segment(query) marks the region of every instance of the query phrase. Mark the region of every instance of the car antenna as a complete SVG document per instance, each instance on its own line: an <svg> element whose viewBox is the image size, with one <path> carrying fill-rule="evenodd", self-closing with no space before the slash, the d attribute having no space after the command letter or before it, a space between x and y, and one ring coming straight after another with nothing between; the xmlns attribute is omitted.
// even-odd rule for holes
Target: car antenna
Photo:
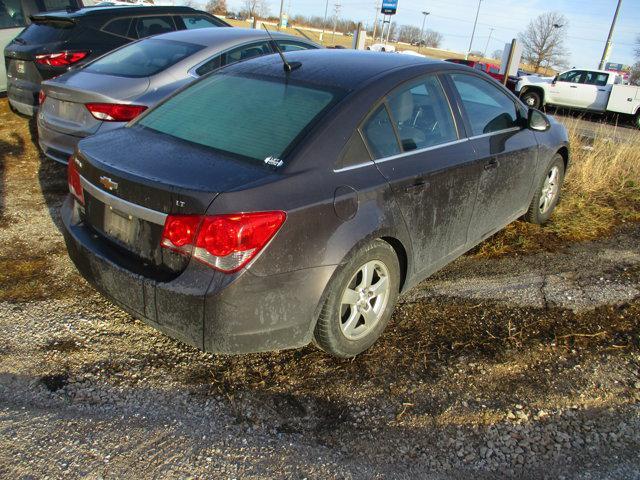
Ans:
<svg viewBox="0 0 640 480"><path fill-rule="evenodd" d="M299 62L293 62L289 63L286 59L283 52L280 47L277 43L273 38L270 32L264 23L262 24L277 52L282 60L285 73L288 73L301 67L303 63Z"/></svg>

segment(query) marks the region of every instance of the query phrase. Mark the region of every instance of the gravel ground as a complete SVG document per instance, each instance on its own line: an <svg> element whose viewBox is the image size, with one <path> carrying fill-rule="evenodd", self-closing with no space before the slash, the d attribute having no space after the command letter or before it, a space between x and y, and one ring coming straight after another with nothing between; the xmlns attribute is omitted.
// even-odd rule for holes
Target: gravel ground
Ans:
<svg viewBox="0 0 640 480"><path fill-rule="evenodd" d="M576 245L561 251L490 259L465 256L403 297L386 333L371 350L351 361L331 359L313 348L238 357L208 355L161 335L104 300L81 279L66 256L55 214L66 188L64 168L39 159L27 121L9 113L4 100L0 104L0 282L0 478L8 478L467 478L640 479L640 226L622 227L614 237Z"/></svg>

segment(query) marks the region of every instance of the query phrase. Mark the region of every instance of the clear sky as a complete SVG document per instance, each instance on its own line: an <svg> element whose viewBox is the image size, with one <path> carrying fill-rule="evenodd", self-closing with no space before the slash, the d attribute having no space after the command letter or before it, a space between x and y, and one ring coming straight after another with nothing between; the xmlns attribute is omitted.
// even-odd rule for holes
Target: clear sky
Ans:
<svg viewBox="0 0 640 480"><path fill-rule="evenodd" d="M483 51L489 39L490 28L494 28L487 50L488 55L501 48L526 27L529 21L545 11L556 11L566 16L568 20L566 46L569 51L569 66L597 68L616 6L617 0L482 0L473 49ZM478 0L399 0L398 12L394 19L399 24L411 24L420 27L423 17L421 12L426 10L431 12L427 19L426 26L443 34L443 48L466 52L472 31ZM633 53L635 40L640 33L640 0L623 0L613 39L613 45L609 61L628 64L634 63ZM331 17L334 3L341 3L340 16L369 24L373 23L375 15L375 5L381 0L329 0L329 17ZM324 15L325 0L285 0L285 11L289 5L290 15ZM279 0L267 0L271 13L277 15L280 5ZM243 0L227 0L229 10L240 10Z"/></svg>

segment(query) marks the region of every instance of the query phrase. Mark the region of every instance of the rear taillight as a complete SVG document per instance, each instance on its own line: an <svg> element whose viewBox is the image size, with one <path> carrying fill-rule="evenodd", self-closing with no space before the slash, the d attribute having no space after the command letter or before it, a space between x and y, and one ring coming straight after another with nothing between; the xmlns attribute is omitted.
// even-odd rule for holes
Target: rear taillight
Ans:
<svg viewBox="0 0 640 480"><path fill-rule="evenodd" d="M56 67L63 67L71 65L83 59L89 55L89 51L64 51L55 53L36 55L35 59L36 63Z"/></svg>
<svg viewBox="0 0 640 480"><path fill-rule="evenodd" d="M166 220L160 246L170 249L186 256L190 256L203 263L218 270L228 273L238 271L257 255L281 227L286 217L285 213L281 211L244 213L208 216L186 215L169 215Z"/></svg>
<svg viewBox="0 0 640 480"><path fill-rule="evenodd" d="M40 90L38 96L38 104L41 105L43 104L46 98L46 94L45 94L44 90Z"/></svg>
<svg viewBox="0 0 640 480"><path fill-rule="evenodd" d="M80 204L84 205L84 201L83 190L80 179L80 175L78 171L75 156L70 156L68 163L67 174L69 191L76 199Z"/></svg>
<svg viewBox="0 0 640 480"><path fill-rule="evenodd" d="M135 118L148 108L146 106L122 104L96 103L88 103L85 106L96 119L104 121L127 122Z"/></svg>

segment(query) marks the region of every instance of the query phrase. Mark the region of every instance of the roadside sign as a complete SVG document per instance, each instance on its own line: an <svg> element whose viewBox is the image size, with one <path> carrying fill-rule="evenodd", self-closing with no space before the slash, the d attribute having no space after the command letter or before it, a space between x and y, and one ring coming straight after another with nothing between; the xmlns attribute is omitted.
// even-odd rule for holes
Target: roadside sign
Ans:
<svg viewBox="0 0 640 480"><path fill-rule="evenodd" d="M398 4L398 0L383 0L382 3L381 9L381 13L385 15L392 15L396 14Z"/></svg>

